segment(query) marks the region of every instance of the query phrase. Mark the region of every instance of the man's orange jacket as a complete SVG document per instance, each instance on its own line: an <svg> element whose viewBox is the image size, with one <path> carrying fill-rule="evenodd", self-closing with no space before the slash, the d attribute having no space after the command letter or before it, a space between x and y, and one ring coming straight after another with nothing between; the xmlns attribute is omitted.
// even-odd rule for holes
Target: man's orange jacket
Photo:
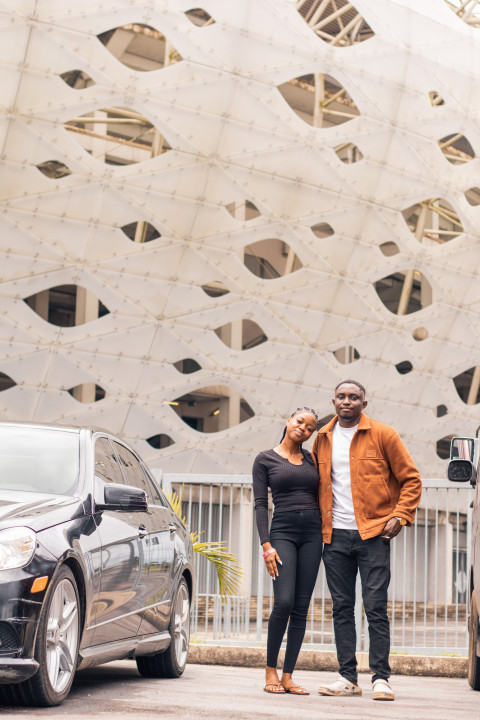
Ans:
<svg viewBox="0 0 480 720"><path fill-rule="evenodd" d="M379 535L390 517L403 517L409 525L413 522L415 511L421 499L422 485L419 473L410 455L396 431L389 426L362 414L350 447L350 472L353 503L358 530L363 540ZM339 417L335 416L329 423L320 429L314 441L312 451L318 462L320 481L319 502L322 519L323 540L327 544L331 542L332 526L332 505L333 499L331 482L332 434L333 428Z"/></svg>

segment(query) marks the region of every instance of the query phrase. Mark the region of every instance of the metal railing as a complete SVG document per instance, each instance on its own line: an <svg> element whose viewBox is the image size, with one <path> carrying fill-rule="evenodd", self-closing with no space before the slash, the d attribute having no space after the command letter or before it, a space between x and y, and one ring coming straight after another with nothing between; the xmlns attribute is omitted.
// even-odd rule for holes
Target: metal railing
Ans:
<svg viewBox="0 0 480 720"><path fill-rule="evenodd" d="M392 576L389 592L392 650L397 652L429 654L453 653L467 655L468 639L466 603L471 534L471 511L469 507L473 496L470 486L459 486L444 480L425 480L422 497L413 527L406 529L392 542ZM242 475L189 475L165 474L162 479L163 487L172 487L181 495L184 514L191 529L201 532L201 540L224 540L240 559L244 573L241 595L222 602L213 568L204 558L196 557L197 589L192 620L192 639L198 642L237 645L265 644L268 618L273 605L272 582L265 570L255 524L251 477ZM305 643L315 649L334 649L331 603L322 562L309 611ZM357 651L368 652L368 628L362 605L360 585L358 579L356 612Z"/></svg>

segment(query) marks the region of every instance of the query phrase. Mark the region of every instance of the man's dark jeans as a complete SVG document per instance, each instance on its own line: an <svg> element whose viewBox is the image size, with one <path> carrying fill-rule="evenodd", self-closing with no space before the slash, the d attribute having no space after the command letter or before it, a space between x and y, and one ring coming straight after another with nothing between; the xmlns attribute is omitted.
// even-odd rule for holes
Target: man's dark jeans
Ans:
<svg viewBox="0 0 480 720"><path fill-rule="evenodd" d="M373 675L372 682L380 678L388 680L390 676L389 656L390 646L390 629L387 611L387 593L390 580L390 547L389 542L378 536L363 541L356 530L333 529L331 543L324 546L323 556L327 581L333 604L333 617L336 646L341 676L353 683L357 683L356 634L354 610L355 606L355 590L357 571L360 571L363 601L368 623L370 644L369 662Z"/></svg>

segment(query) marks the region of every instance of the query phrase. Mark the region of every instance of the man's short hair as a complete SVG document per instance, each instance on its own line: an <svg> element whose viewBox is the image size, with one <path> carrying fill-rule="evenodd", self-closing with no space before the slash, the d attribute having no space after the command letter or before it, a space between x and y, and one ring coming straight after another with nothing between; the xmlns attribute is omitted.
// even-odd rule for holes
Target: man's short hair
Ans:
<svg viewBox="0 0 480 720"><path fill-rule="evenodd" d="M357 386L363 393L365 398L366 396L366 390L364 386L359 382L355 380L349 379L340 382L335 388L335 393L339 387L344 384L353 384Z"/></svg>

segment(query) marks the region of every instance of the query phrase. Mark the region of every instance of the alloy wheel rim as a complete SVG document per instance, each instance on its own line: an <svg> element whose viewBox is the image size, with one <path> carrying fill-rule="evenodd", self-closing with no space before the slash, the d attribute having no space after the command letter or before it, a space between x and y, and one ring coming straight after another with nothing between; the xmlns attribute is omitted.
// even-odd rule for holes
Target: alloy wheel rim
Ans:
<svg viewBox="0 0 480 720"><path fill-rule="evenodd" d="M182 583L179 588L175 602L174 613L174 643L176 660L179 667L183 668L186 664L188 652L189 640L190 612L190 603L188 591L185 585Z"/></svg>
<svg viewBox="0 0 480 720"><path fill-rule="evenodd" d="M78 605L75 590L70 580L64 579L56 587L50 604L47 622L46 641L46 650L47 670L50 683L55 692L60 693L66 688L75 670L76 652L78 640Z"/></svg>

